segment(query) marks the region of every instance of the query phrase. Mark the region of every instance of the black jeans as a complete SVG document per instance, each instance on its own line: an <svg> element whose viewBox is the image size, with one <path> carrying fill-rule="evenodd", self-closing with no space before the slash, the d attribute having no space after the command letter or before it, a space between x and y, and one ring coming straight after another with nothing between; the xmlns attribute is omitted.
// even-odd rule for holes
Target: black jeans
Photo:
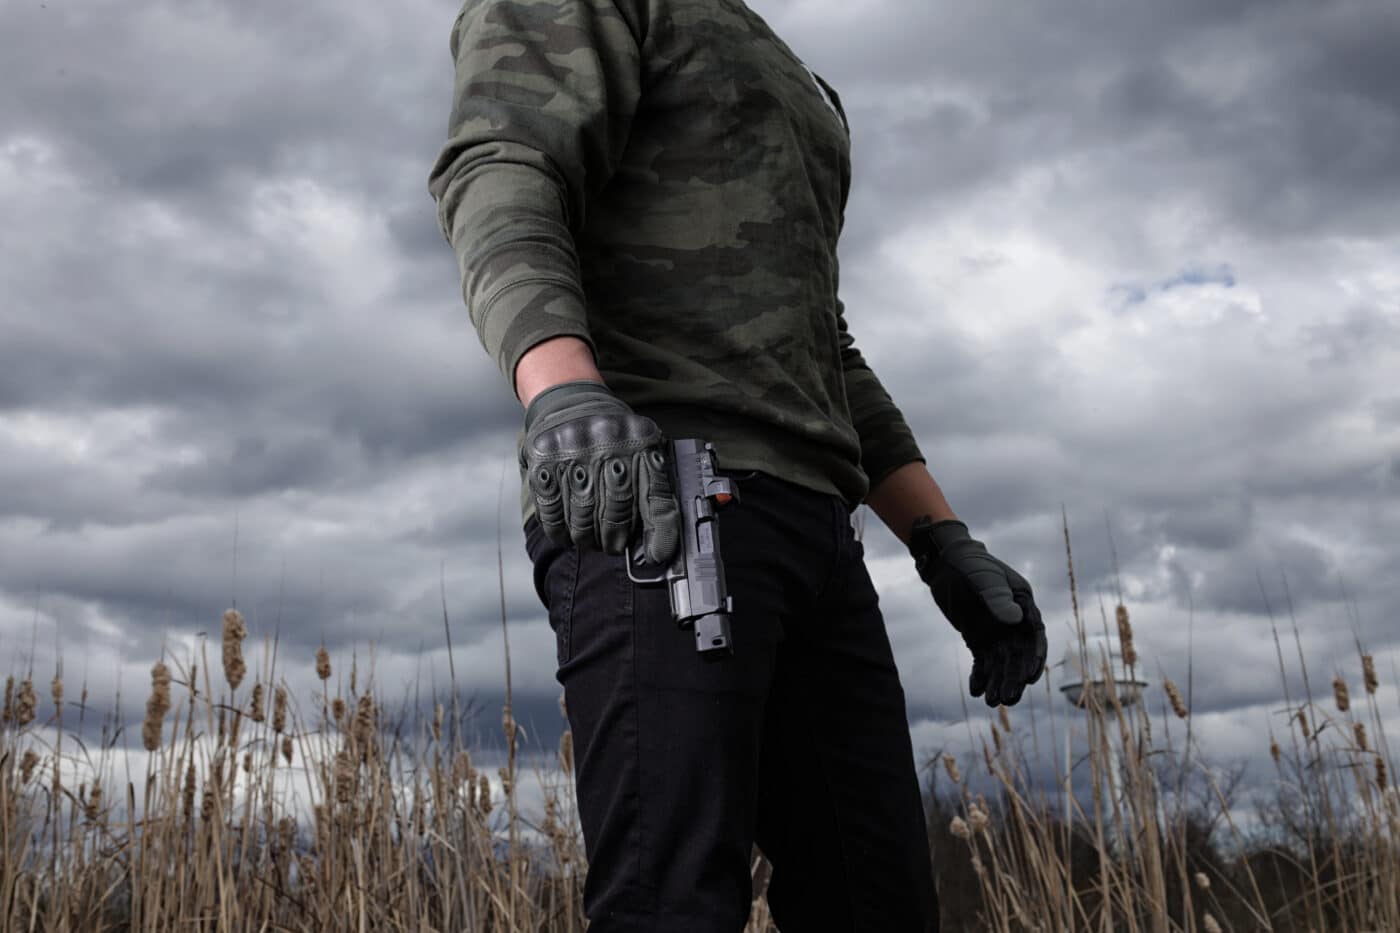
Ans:
<svg viewBox="0 0 1400 933"><path fill-rule="evenodd" d="M525 530L536 586L556 634L559 670L575 747L580 816L589 863L584 902L593 932L740 933L751 904L750 855L755 841L773 865L767 900L783 933L924 933L937 929L937 901L905 703L877 599L843 501L760 473L729 474L739 487L741 502L722 512L719 525L726 576L734 601L732 658L708 662L696 651L692 636L672 624L666 588L631 584L621 557L557 547L531 519Z"/></svg>

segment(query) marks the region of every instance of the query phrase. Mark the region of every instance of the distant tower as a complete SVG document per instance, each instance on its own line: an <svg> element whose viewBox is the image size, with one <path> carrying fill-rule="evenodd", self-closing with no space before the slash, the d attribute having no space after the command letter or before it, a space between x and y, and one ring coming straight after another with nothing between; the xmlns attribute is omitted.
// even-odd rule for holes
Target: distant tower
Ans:
<svg viewBox="0 0 1400 933"><path fill-rule="evenodd" d="M1126 707L1138 703L1147 684L1138 674L1141 664L1130 671L1124 663L1117 637L1110 635L1087 637L1082 644L1076 640L1067 645L1063 659L1057 666L1060 670L1060 690L1072 707L1083 710L1093 705L1100 709L1110 709L1114 693L1119 705ZM1067 826L1072 820L1071 741L1072 717L1065 730L1064 812ZM1110 750L1108 768L1110 800L1116 801L1119 763L1114 743L1110 740L1107 744Z"/></svg>

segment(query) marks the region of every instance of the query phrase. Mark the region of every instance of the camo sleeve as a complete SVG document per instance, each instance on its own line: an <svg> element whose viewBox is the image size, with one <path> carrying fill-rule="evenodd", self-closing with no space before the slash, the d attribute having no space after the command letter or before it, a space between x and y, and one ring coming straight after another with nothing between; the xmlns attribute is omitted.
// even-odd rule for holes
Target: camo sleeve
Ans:
<svg viewBox="0 0 1400 933"><path fill-rule="evenodd" d="M516 363L531 346L555 336L572 335L594 345L588 331L574 232L582 223L585 203L610 177L626 143L640 92L640 51L629 23L612 0L466 0L454 25L450 44L457 68L448 139L431 170L429 189L437 203L439 224L458 258L464 300L484 347L513 386Z"/></svg>
<svg viewBox="0 0 1400 933"><path fill-rule="evenodd" d="M850 413L859 438L861 453L861 467L868 477L872 491L890 473L907 463L925 460L906 421L889 394L854 344L854 340L846 325L843 303L837 298L837 315L842 364Z"/></svg>

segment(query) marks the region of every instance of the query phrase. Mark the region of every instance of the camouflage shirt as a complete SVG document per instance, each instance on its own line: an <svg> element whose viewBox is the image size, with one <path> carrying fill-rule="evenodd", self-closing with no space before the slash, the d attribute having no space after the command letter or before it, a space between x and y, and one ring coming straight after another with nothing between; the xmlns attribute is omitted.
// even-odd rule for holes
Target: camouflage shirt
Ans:
<svg viewBox="0 0 1400 933"><path fill-rule="evenodd" d="M484 346L512 382L516 363L529 348L547 338L571 334L589 343L607 386L671 437L700 437L713 442L721 468L761 470L856 503L891 470L922 457L903 418L853 343L838 295L837 247L851 175L849 128L837 93L802 62L742 0L467 0L451 31L456 79L448 140L433 167L429 184L441 225L459 260L465 301Z"/></svg>

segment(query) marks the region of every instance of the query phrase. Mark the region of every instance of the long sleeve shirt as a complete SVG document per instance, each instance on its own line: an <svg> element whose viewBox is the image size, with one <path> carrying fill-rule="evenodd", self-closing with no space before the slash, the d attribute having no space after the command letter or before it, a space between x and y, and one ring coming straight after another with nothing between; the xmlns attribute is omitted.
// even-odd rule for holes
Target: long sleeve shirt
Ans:
<svg viewBox="0 0 1400 933"><path fill-rule="evenodd" d="M432 169L429 185L442 227L458 258L464 298L481 341L509 381L523 353L542 340L569 334L588 343L607 386L671 437L699 437L714 443L720 468L758 469L856 504L889 472L922 456L901 413L855 346L838 293L837 248L851 176L849 127L836 90L809 69L743 0L466 0L450 36L457 71L448 139Z"/></svg>

